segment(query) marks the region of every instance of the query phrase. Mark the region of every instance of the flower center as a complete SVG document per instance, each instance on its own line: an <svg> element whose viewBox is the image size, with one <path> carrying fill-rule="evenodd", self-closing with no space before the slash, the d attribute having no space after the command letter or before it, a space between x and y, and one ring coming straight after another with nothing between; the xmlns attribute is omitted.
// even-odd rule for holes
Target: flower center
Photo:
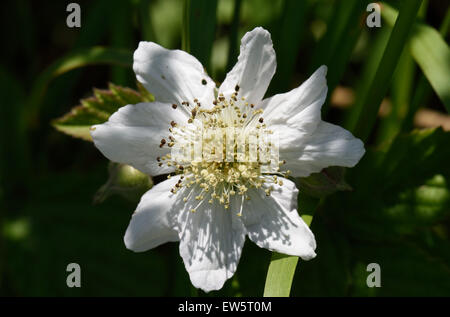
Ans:
<svg viewBox="0 0 450 317"><path fill-rule="evenodd" d="M288 177L290 171L280 172L280 166L286 163L278 161L278 141L275 134L266 125L262 116L263 110L257 109L243 98L238 98L239 85L235 87L235 91L228 100L221 93L210 108L206 109L195 99L195 104L191 105L187 102L182 102L181 109L189 113L189 118L185 124L172 122L169 129L170 135L168 140L162 139L159 147L167 146L171 148L171 153L157 159L160 166L164 164L175 168L175 174L182 174L180 179L171 192L176 193L183 187L192 189L183 192L187 195L182 199L186 202L191 199L198 200L198 205L190 210L194 213L198 207L206 201L211 204L216 201L226 209L229 209L231 197L236 196L242 200L251 200L248 191L253 188L259 189L264 187L265 194L269 196L274 185L284 185L278 176ZM179 106L175 104L171 106L175 109ZM238 216L242 213L240 209Z"/></svg>

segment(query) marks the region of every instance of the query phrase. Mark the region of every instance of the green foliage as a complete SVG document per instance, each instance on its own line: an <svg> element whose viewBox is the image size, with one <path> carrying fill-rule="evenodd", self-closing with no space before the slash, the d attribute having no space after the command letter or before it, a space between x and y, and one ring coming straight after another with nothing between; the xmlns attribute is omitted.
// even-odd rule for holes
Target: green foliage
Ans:
<svg viewBox="0 0 450 317"><path fill-rule="evenodd" d="M132 55L128 50L99 47L92 47L92 48L76 50L70 53L56 61L43 72L40 75L35 81L28 102L28 111L27 115L30 121L35 117L37 113L44 94L51 80L71 70L82 67L95 64L115 64L123 66L130 66L132 63Z"/></svg>
<svg viewBox="0 0 450 317"><path fill-rule="evenodd" d="M290 294L295 272L300 257L281 254L273 251L270 263L268 268L264 290L264 297L288 297ZM320 201L307 195L299 195L298 209L300 210L302 219L309 227L313 219L313 215L320 203Z"/></svg>
<svg viewBox="0 0 450 317"><path fill-rule="evenodd" d="M375 75L368 91L364 98L363 104L365 108L360 114L357 125L354 131L356 136L366 142L375 123L377 114L383 98L387 91L396 65L406 43L422 1L422 0L403 1L399 16L394 26L390 37Z"/></svg>
<svg viewBox="0 0 450 317"><path fill-rule="evenodd" d="M293 287L293 295L325 295L342 296L351 295L362 296L379 295L390 296L398 294L411 295L448 295L450 291L448 274L449 266L448 257L444 251L450 247L448 240L448 225L450 210L450 167L444 163L450 160L448 151L440 151L450 140L450 133L437 130L418 131L397 137L388 148L368 152L358 166L351 171L349 181L356 190L351 193L342 193L330 196L320 207L315 215L312 228L318 240L317 259L298 268L296 287ZM365 285L367 276L366 265L373 262L380 264L382 287L378 289L370 289ZM325 287L327 282L330 288Z"/></svg>
<svg viewBox="0 0 450 317"><path fill-rule="evenodd" d="M420 23L416 23L411 33L410 44L410 48L411 54L421 69L435 91L445 106L450 114L450 87L449 83L450 65L450 50L448 45L438 31L431 27ZM384 3L383 13L383 17L390 26L394 25L398 14L396 10Z"/></svg>
<svg viewBox="0 0 450 317"><path fill-rule="evenodd" d="M153 101L153 97L142 87L137 91L119 86L109 83L109 90L104 90L94 89L94 96L87 98L81 100L81 105L73 108L71 112L58 119L53 121L53 126L58 130L69 135L89 141L92 141L89 130L92 125L103 123L108 120L109 116L123 106L130 104L136 104L140 102L148 102Z"/></svg>
<svg viewBox="0 0 450 317"><path fill-rule="evenodd" d="M274 252L271 259L267 274L266 283L264 291L264 297L289 297L293 278L298 261L298 257L280 254Z"/></svg>
<svg viewBox="0 0 450 317"><path fill-rule="evenodd" d="M297 184L300 192L309 196L319 198L323 198L337 191L347 191L352 190L351 186L346 183L345 178L345 168L336 166L334 167L330 167L323 170L319 173L315 173L307 177L298 179Z"/></svg>

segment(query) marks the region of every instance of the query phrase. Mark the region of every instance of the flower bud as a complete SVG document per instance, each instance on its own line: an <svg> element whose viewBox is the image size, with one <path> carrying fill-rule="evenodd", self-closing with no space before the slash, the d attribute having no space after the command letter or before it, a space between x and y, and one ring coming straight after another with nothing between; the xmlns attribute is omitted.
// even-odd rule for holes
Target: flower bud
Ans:
<svg viewBox="0 0 450 317"><path fill-rule="evenodd" d="M94 203L100 203L113 194L118 194L127 199L134 202L139 201L140 197L153 186L153 182L150 176L141 172L130 165L110 162L108 169L109 177L107 181L97 192L94 197Z"/></svg>

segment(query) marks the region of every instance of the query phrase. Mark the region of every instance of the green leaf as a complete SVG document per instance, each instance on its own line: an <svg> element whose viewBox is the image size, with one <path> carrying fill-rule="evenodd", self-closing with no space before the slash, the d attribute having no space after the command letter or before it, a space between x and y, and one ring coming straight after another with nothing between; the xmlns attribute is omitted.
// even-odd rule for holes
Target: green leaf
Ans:
<svg viewBox="0 0 450 317"><path fill-rule="evenodd" d="M298 257L281 254L277 253L273 253L267 274L266 283L264 291L264 297L289 297L292 283L298 261Z"/></svg>
<svg viewBox="0 0 450 317"><path fill-rule="evenodd" d="M364 63L363 68L356 84L356 97L354 105L352 106L348 115L343 124L343 127L351 131L356 127L359 117L364 110L366 98L376 73L390 36L391 32L390 28L382 28L377 32L368 56Z"/></svg>
<svg viewBox="0 0 450 317"><path fill-rule="evenodd" d="M364 237L371 239L392 239L400 234L414 234L423 229L435 225L450 215L450 188L449 184L450 168L450 152L446 150L450 141L450 133L439 128L412 132L407 135L399 135L392 143L387 145L385 149L368 152L355 169L349 171L348 180L356 190L352 193L344 193L331 197L324 208L337 209L341 211L331 215L336 215L339 227L346 227L349 233L360 239Z"/></svg>
<svg viewBox="0 0 450 317"><path fill-rule="evenodd" d="M264 291L264 297L287 297L290 295L291 287L296 269L299 258L296 256L292 256L273 252L270 264L268 269ZM311 210L305 210L306 214L302 215L302 218L308 226L311 224L312 220ZM314 200L315 203L310 206L313 211L319 203L319 200Z"/></svg>
<svg viewBox="0 0 450 317"><path fill-rule="evenodd" d="M305 263L304 268L292 290L295 295L370 296L426 296L431 295L444 296L449 294L449 280L450 264L448 236L448 221L450 214L450 152L446 150L450 141L450 133L439 129L430 129L397 136L395 140L375 150L369 150L359 164L347 172L347 179L355 190L328 197L315 216L313 228L319 248L317 258L311 263ZM369 289L366 284L366 279L369 273L366 269L369 263L378 263L381 267L381 288ZM351 250L350 255L343 251L346 247L345 241L350 242ZM326 286L333 283L333 292Z"/></svg>
<svg viewBox="0 0 450 317"><path fill-rule="evenodd" d="M422 1L421 0L402 1L399 17L396 22L381 60L374 78L370 85L369 92L364 96L363 103L365 108L360 114L354 134L364 141L368 139L376 120L380 105L386 93L399 58L406 43Z"/></svg>
<svg viewBox="0 0 450 317"><path fill-rule="evenodd" d="M366 8L369 0L350 0L345 2L339 1L337 11L335 18L335 24L328 24L332 25L323 40L329 42L325 44L324 53L319 51L318 56L323 56L324 59L319 62L328 66L327 80L328 92L327 101L330 99L333 91L339 82L346 70L353 52L364 26L361 21L367 13ZM323 116L328 113L329 102L326 102L322 108Z"/></svg>
<svg viewBox="0 0 450 317"><path fill-rule="evenodd" d="M37 115L42 99L50 82L55 78L71 70L89 65L100 64L114 64L127 67L131 67L132 63L132 53L127 50L99 47L93 47L88 49L83 49L77 50L61 58L55 62L43 72L41 74L34 83L32 89L28 102L27 118L28 122L32 121Z"/></svg>
<svg viewBox="0 0 450 317"><path fill-rule="evenodd" d="M382 189L386 191L394 189L401 189L422 184L426 180L437 174L450 169L448 162L450 162L450 153L447 149L450 142L450 132L443 131L441 127L436 129L416 130L409 134L399 136L392 142L379 167L373 168L373 172L365 176L372 176L372 181ZM395 175L395 177L390 176Z"/></svg>
<svg viewBox="0 0 450 317"><path fill-rule="evenodd" d="M437 30L427 25L420 23L416 23L412 30L410 40L410 50L413 57L422 70L424 74L450 114L450 87L449 83L450 65L450 51L449 47ZM398 15L396 10L386 4L383 4L382 16L391 27L394 24Z"/></svg>
<svg viewBox="0 0 450 317"><path fill-rule="evenodd" d="M386 118L383 118L380 123L377 134L377 142L378 144L395 136L401 130L402 123L408 112L411 102L413 91L415 69L416 67L407 45L404 49L395 71L391 85L391 98L392 106L389 113Z"/></svg>
<svg viewBox="0 0 450 317"><path fill-rule="evenodd" d="M445 218L446 213L450 210L450 194L449 187L444 176L440 175L435 175L424 183L423 185L405 190L399 193L395 199L393 204L386 206L385 211L386 215L393 221L397 220L402 227L407 227L411 224L423 226L426 225L431 225ZM389 203L390 199L385 202Z"/></svg>
<svg viewBox="0 0 450 317"><path fill-rule="evenodd" d="M58 119L53 121L52 125L59 131L74 137L80 138L87 141L92 141L89 130L92 125L99 124L105 122L108 118L107 112L106 113L82 106L77 106L72 109L71 112Z"/></svg>
<svg viewBox="0 0 450 317"><path fill-rule="evenodd" d="M307 177L297 179L296 182L298 186L300 192L307 195L318 198L322 198L333 193L337 191L347 191L352 190L351 186L345 182L345 168L341 167L331 167L324 169L319 173L315 173Z"/></svg>
<svg viewBox="0 0 450 317"><path fill-rule="evenodd" d="M94 96L86 98L81 100L81 105L75 107L67 114L60 118L53 121L52 125L58 130L69 135L89 141L92 141L89 130L92 125L103 123L108 120L109 116L115 112L121 107L130 104L136 104L142 102L149 102L153 101L153 97L147 92L143 88L139 87L140 92L124 87L122 87L109 83L109 90L104 90L94 89Z"/></svg>

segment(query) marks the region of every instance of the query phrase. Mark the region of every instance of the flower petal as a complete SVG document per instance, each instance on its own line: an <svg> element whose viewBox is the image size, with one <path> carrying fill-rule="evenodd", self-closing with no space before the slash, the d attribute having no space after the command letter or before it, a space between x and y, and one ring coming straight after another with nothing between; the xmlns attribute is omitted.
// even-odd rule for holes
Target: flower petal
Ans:
<svg viewBox="0 0 450 317"><path fill-rule="evenodd" d="M107 122L103 124L92 126L91 133L95 146L110 160L116 162L129 164L143 172L153 176L170 172L172 169L164 165L161 167L158 166L157 158L171 152L167 145L159 148L162 138L167 139L169 135L170 121L185 122L188 117L181 111L172 109L171 105L157 102L151 103L141 103L134 105L128 105L121 108L111 116Z"/></svg>
<svg viewBox="0 0 450 317"><path fill-rule="evenodd" d="M284 159L287 163L284 167L292 171L292 176L299 177L306 177L312 173L319 172L324 168L330 166L354 167L365 153L364 145L362 141L356 138L348 131L338 126L322 121L318 125L313 134L306 140L302 140L301 146L296 146L294 141L290 148L280 149L280 159Z"/></svg>
<svg viewBox="0 0 450 317"><path fill-rule="evenodd" d="M188 101L193 105L195 97L206 106L212 103L214 96L215 83L206 73L200 62L193 56L181 50L168 50L153 42L140 42L138 47L134 54L134 58L133 69L139 82L143 84L148 91L154 95L157 101L180 104L184 101Z"/></svg>
<svg viewBox="0 0 450 317"><path fill-rule="evenodd" d="M180 214L178 218L178 226L180 242L180 252L192 283L195 287L200 288L206 292L221 289L226 280L232 277L237 268L245 238L245 229L241 221L231 212L223 208L223 206L215 204L210 204L205 200L195 213L188 211L199 201L193 200L186 202L186 208Z"/></svg>
<svg viewBox="0 0 450 317"><path fill-rule="evenodd" d="M170 190L173 188L180 178L180 176L176 176L171 178L156 185L143 195L132 217L124 237L124 241L127 248L136 252L143 252L158 246L159 245L171 241L178 241L178 235L177 231L173 229L173 218L171 209L177 198L177 194L172 194Z"/></svg>
<svg viewBox="0 0 450 317"><path fill-rule="evenodd" d="M227 75L225 80L219 88L219 93L223 93L228 98L235 90L236 85L239 85L239 97L245 97L248 102L256 104L261 101L268 87L276 69L276 57L271 38L270 33L261 27L258 27L245 34L241 41L240 54L237 62L231 71Z"/></svg>
<svg viewBox="0 0 450 317"><path fill-rule="evenodd" d="M327 94L327 85L326 80L327 66L321 66L311 77L298 87L286 93L273 96L262 101L257 107L264 110L263 116L266 123L271 126L278 125L286 126L298 129L304 135L312 133L321 119L321 108L325 101Z"/></svg>
<svg viewBox="0 0 450 317"><path fill-rule="evenodd" d="M315 257L316 242L313 234L309 228L300 217L297 211L297 199L298 191L293 182L287 179L280 178L283 182L283 186L273 185L273 189L270 196L266 196L263 190L253 189L249 191L250 200L244 202L244 208L241 218L245 225L249 238L259 246L274 251L286 254L298 256L305 260L311 259ZM268 185L264 185L263 189L268 188Z"/></svg>

